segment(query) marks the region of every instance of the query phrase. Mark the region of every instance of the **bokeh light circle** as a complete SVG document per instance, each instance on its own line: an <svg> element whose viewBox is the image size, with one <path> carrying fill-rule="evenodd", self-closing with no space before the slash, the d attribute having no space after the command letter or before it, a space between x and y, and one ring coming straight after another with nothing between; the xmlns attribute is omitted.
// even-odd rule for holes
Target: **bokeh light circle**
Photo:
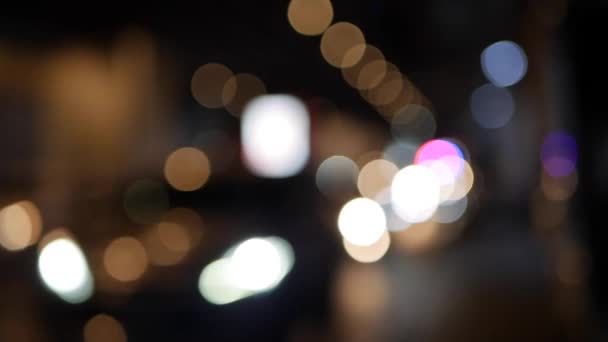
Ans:
<svg viewBox="0 0 608 342"><path fill-rule="evenodd" d="M415 157L415 164L421 164L433 161L440 161L448 166L454 178L460 176L464 167L464 155L457 145L447 140L439 139L434 139L423 144L417 151Z"/></svg>
<svg viewBox="0 0 608 342"><path fill-rule="evenodd" d="M140 278L144 273L148 265L148 257L143 245L137 239L130 237L121 237L111 242L104 251L103 262L107 273L115 279L122 282L131 282Z"/></svg>
<svg viewBox="0 0 608 342"><path fill-rule="evenodd" d="M280 279L282 270L281 261L281 257L279 253L272 243L264 239L258 238L252 238L238 245L232 254L231 259L231 271L234 283L247 290L256 291L260 291L272 287L277 280Z"/></svg>
<svg viewBox="0 0 608 342"><path fill-rule="evenodd" d="M504 87L511 86L519 82L526 74L528 65L526 55L523 49L517 43L510 41L499 41L487 47L481 54L481 61L482 71L488 80L498 87Z"/></svg>
<svg viewBox="0 0 608 342"><path fill-rule="evenodd" d="M367 44L363 44L360 46L356 46L352 48L353 53L360 49L364 49L364 54L357 63L352 66L342 68L341 72L344 79L351 87L358 89L367 89L375 86L379 81L377 76L369 77L371 71L373 71L373 68L367 68L368 65L379 61L384 62L386 67L386 63L384 55L379 49L372 45ZM364 69L367 69L366 76L360 77Z"/></svg>
<svg viewBox="0 0 608 342"><path fill-rule="evenodd" d="M440 181L434 172L428 167L421 165L411 165L399 171L393 180L391 187L391 197L393 208L400 217L407 222L412 223L422 222L427 220L432 217L440 202L440 194L441 186Z"/></svg>
<svg viewBox="0 0 608 342"><path fill-rule="evenodd" d="M368 198L378 200L380 193L390 188L390 185L394 176L399 170L396 165L389 161L381 159L378 159L368 162L361 170L358 177L357 186L361 195ZM383 201L381 196L380 197L381 205ZM384 196L387 200L388 200L388 196Z"/></svg>
<svg viewBox="0 0 608 342"><path fill-rule="evenodd" d="M266 95L258 97L249 103L245 109L241 123L241 140L243 147L243 158L248 169L258 176L270 178L283 178L295 175L305 167L309 159L310 151L310 119L307 107L300 99L290 95Z"/></svg>
<svg viewBox="0 0 608 342"><path fill-rule="evenodd" d="M541 150L541 158L544 170L552 177L562 177L567 176L574 172L576 167L578 156L578 151L576 141L574 137L562 131L557 131L551 133L545 137Z"/></svg>
<svg viewBox="0 0 608 342"><path fill-rule="evenodd" d="M459 176L455 180L454 186L451 194L448 200L451 201L455 201L467 196L472 189L475 181L475 176L473 170L471 166L467 161L463 161L463 169Z"/></svg>
<svg viewBox="0 0 608 342"><path fill-rule="evenodd" d="M363 34L357 26L347 22L338 22L329 27L322 36L321 43L321 52L325 60L331 65L338 68L344 68L353 66L360 61L365 52L365 39Z"/></svg>
<svg viewBox="0 0 608 342"><path fill-rule="evenodd" d="M191 82L191 91L193 96L199 104L209 108L218 108L223 106L226 97L232 98L235 94L234 91L228 93L224 92L224 87L226 83L233 75L232 71L227 67L221 64L215 63L208 63L198 68L193 75Z"/></svg>
<svg viewBox="0 0 608 342"><path fill-rule="evenodd" d="M50 241L44 245L40 251L38 258L38 272L46 287L52 291L65 301L74 304L81 303L90 298L93 293L93 281L91 272L85 256L79 246L72 240L68 238L62 237Z"/></svg>
<svg viewBox="0 0 608 342"><path fill-rule="evenodd" d="M319 166L316 173L316 184L319 190L325 195L329 197L333 197L346 195L354 193L356 186L359 169L356 163L347 157L337 155L325 159Z"/></svg>
<svg viewBox="0 0 608 342"><path fill-rule="evenodd" d="M387 252L390 246L390 234L386 230L381 238L377 241L371 245L367 246L361 246L350 243L347 239L343 239L343 246L348 255L355 260L362 263L372 263L377 261L381 259Z"/></svg>
<svg viewBox="0 0 608 342"><path fill-rule="evenodd" d="M42 228L42 221L40 213L38 209L32 202L26 201L22 201L6 206L0 210L0 245L10 251L16 251L21 250L35 243L39 240Z"/></svg>
<svg viewBox="0 0 608 342"><path fill-rule="evenodd" d="M470 108L474 119L481 127L489 129L495 129L503 127L511 121L515 111L515 103L513 97L508 89L497 87L491 84L486 84L476 89L472 94L470 100Z"/></svg>
<svg viewBox="0 0 608 342"><path fill-rule="evenodd" d="M346 203L342 208L339 214L338 221L339 230L342 235L349 243L360 246L368 246L373 244L381 238L386 229L386 219L382 207L376 202L370 199L364 198L356 198Z"/></svg>
<svg viewBox="0 0 608 342"><path fill-rule="evenodd" d="M222 93L222 102L228 112L237 117L241 116L247 104L255 98L260 96L266 94L266 86L263 81L253 74L242 73L234 75L228 79L224 85Z"/></svg>
<svg viewBox="0 0 608 342"><path fill-rule="evenodd" d="M127 342L127 336L124 328L121 323L111 316L104 314L98 314L90 319L85 325L84 330L84 342Z"/></svg>
<svg viewBox="0 0 608 342"><path fill-rule="evenodd" d="M330 0L291 0L288 7L288 20L294 30L303 35L312 36L322 34L329 26L333 19L333 7Z"/></svg>
<svg viewBox="0 0 608 342"><path fill-rule="evenodd" d="M167 157L164 167L164 174L168 183L176 189L182 191L193 191L202 187L207 181L211 173L210 163L206 154L202 151L193 147L184 147L176 150Z"/></svg>

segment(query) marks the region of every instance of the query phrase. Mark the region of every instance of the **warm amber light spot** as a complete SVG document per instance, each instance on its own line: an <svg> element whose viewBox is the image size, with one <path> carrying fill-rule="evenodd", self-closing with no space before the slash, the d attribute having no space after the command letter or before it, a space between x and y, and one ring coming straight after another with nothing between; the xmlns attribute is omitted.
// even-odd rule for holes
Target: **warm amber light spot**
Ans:
<svg viewBox="0 0 608 342"><path fill-rule="evenodd" d="M111 242L104 252L104 265L108 274L117 280L123 282L130 282L139 279L144 273L148 264L148 260L146 252L142 244L137 239L130 237L121 237Z"/></svg>
<svg viewBox="0 0 608 342"><path fill-rule="evenodd" d="M361 59L365 52L365 39L363 34L359 28L351 23L343 22L339 22L329 27L322 36L321 43L321 53L326 61L333 66L340 68L344 68L354 66Z"/></svg>
<svg viewBox="0 0 608 342"><path fill-rule="evenodd" d="M382 237L378 241L371 245L367 246L361 246L355 245L349 242L345 239L343 239L343 245L346 251L350 257L359 262L364 263L372 263L377 261L381 259L387 252L390 246L390 236L388 232L389 231L385 231Z"/></svg>
<svg viewBox="0 0 608 342"><path fill-rule="evenodd" d="M256 97L266 93L266 87L262 80L251 74L237 74L229 79L224 86L222 98L224 105L229 112L235 116L240 117L246 104Z"/></svg>
<svg viewBox="0 0 608 342"><path fill-rule="evenodd" d="M127 337L124 329L120 322L108 315L104 314L98 314L92 318L85 324L84 331L84 338L85 342L127 342Z"/></svg>
<svg viewBox="0 0 608 342"><path fill-rule="evenodd" d="M401 73L396 69L389 68L389 70L379 83L378 85L368 91L366 98L371 104L378 106L387 105L396 100L397 98L404 88L404 81Z"/></svg>
<svg viewBox="0 0 608 342"><path fill-rule="evenodd" d="M185 208L175 208L168 211L163 217L162 222L155 226L146 236L145 242L147 251L152 264L160 266L164 266L175 265L184 259L187 255L200 241L203 231L203 222L201 218L195 211Z"/></svg>
<svg viewBox="0 0 608 342"><path fill-rule="evenodd" d="M288 20L294 30L301 34L311 36L322 34L332 22L333 18L333 8L331 2L328 0L292 0L289 5L288 10Z"/></svg>
<svg viewBox="0 0 608 342"><path fill-rule="evenodd" d="M361 195L378 201L380 195L384 192L386 192L385 197L390 198L389 190L393 178L399 170L396 165L389 161L381 159L377 159L369 162L362 168L359 174L357 184L359 191Z"/></svg>
<svg viewBox="0 0 608 342"><path fill-rule="evenodd" d="M157 227L159 236L161 241L166 248L174 252L178 252L183 253L187 252L190 248L190 242L189 238L188 233L185 228L178 224L170 222L161 222Z"/></svg>
<svg viewBox="0 0 608 342"><path fill-rule="evenodd" d="M176 150L170 154L165 163L164 170L164 174L167 181L174 188L181 191L193 191L199 189L207 182L211 173L210 163L205 153L202 151L192 147L185 147Z"/></svg>
<svg viewBox="0 0 608 342"><path fill-rule="evenodd" d="M385 61L385 58L383 54L379 49L372 45L366 44L368 45L363 44L360 46L358 45L351 48L354 53L363 47L365 52L357 63L350 67L344 68L341 70L344 80L351 86L358 89L362 89L359 83L359 76L364 68L369 64L376 61ZM376 79L372 77L371 82L376 81ZM369 84L368 88L373 86L373 84Z"/></svg>
<svg viewBox="0 0 608 342"><path fill-rule="evenodd" d="M22 201L10 205L0 210L0 245L11 251L15 251L23 249L35 243L39 240L41 232L41 218L40 213L36 206L31 202L27 201Z"/></svg>
<svg viewBox="0 0 608 342"><path fill-rule="evenodd" d="M191 91L193 96L199 104L209 108L218 108L224 105L223 99L232 97L235 93L224 92L224 87L227 81L233 76L233 72L227 67L221 64L215 63L209 63L198 68L193 75L191 82Z"/></svg>

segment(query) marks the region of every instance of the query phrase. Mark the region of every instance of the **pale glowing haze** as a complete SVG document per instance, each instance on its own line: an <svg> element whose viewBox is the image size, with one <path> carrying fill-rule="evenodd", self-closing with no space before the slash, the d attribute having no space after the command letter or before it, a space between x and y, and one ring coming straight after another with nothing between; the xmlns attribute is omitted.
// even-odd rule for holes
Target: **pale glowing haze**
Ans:
<svg viewBox="0 0 608 342"><path fill-rule="evenodd" d="M192 147L184 147L176 150L167 157L164 167L164 174L167 181L174 188L181 191L193 191L202 187L207 181L211 172L209 159L203 151Z"/></svg>

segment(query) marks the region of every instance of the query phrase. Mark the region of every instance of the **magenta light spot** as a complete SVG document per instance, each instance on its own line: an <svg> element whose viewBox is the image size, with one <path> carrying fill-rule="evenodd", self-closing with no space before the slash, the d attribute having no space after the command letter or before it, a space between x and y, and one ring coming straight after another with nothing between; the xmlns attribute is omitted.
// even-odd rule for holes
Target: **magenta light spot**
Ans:
<svg viewBox="0 0 608 342"><path fill-rule="evenodd" d="M448 141L439 139L435 139L427 142L419 148L416 154L414 163L421 164L433 161L441 161L450 169L454 177L458 177L461 173L464 167L464 162L463 153L457 145Z"/></svg>
<svg viewBox="0 0 608 342"><path fill-rule="evenodd" d="M578 157L577 147L575 139L571 136L564 132L556 132L549 134L545 139L541 151L541 158L544 169L551 177L562 177L570 175L575 170Z"/></svg>

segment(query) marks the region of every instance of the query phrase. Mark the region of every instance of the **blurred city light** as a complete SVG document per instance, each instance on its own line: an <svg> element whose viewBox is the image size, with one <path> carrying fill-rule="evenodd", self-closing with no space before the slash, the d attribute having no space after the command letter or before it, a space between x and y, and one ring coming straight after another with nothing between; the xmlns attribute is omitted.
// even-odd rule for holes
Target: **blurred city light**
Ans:
<svg viewBox="0 0 608 342"><path fill-rule="evenodd" d="M166 248L174 252L182 253L186 253L190 248L190 242L189 238L188 233L185 228L178 224L169 222L160 222L157 227L159 236L161 241Z"/></svg>
<svg viewBox="0 0 608 342"><path fill-rule="evenodd" d="M352 244L360 246L368 246L377 242L382 236L386 230L386 218L381 206L376 202L367 198L356 198L346 203L342 208L339 214L338 221L338 227L343 238Z"/></svg>
<svg viewBox="0 0 608 342"><path fill-rule="evenodd" d="M83 332L84 342L127 342L127 336L124 328L121 323L111 316L104 314L98 314L87 321L84 327Z"/></svg>
<svg viewBox="0 0 608 342"><path fill-rule="evenodd" d="M233 115L240 118L246 106L249 102L255 98L266 94L266 87L263 81L254 75L252 74L242 73L233 76L225 83L222 94L222 101L227 110Z"/></svg>
<svg viewBox="0 0 608 342"><path fill-rule="evenodd" d="M283 261L277 249L269 242L260 238L254 238L245 241L238 245L231 256L231 271L232 281L240 287L247 290L254 291L262 291L267 290L275 286L281 278L283 270L281 264Z"/></svg>
<svg viewBox="0 0 608 342"><path fill-rule="evenodd" d="M368 89L377 85L384 76L386 69L386 62L383 54L379 49L372 45L368 44L364 46L364 52L360 59L353 65L349 67L345 67L341 69L342 76L347 83L354 88L359 89ZM367 69L368 65L376 63L376 67L376 68L369 68L365 73L363 69ZM359 47L355 47L352 49L359 49Z"/></svg>
<svg viewBox="0 0 608 342"><path fill-rule="evenodd" d="M163 218L163 221L152 228L145 237L144 242L146 253L152 264L160 266L165 266L174 265L183 260L196 242L196 238L194 234L200 235L202 233L199 226L194 227L184 223ZM180 208L180 212L187 209ZM183 212L188 214L188 211Z"/></svg>
<svg viewBox="0 0 608 342"><path fill-rule="evenodd" d="M387 70L383 77L379 78L377 84L370 88L365 96L364 96L367 101L376 106L382 106L390 104L396 100L404 89L406 85L403 76L396 66L391 63L387 63L386 70Z"/></svg>
<svg viewBox="0 0 608 342"><path fill-rule="evenodd" d="M183 147L172 152L167 158L164 167L164 174L167 182L177 190L186 191L193 191L202 187L207 181L211 173L210 163L205 153L202 151L192 147Z"/></svg>
<svg viewBox="0 0 608 342"><path fill-rule="evenodd" d="M163 214L161 223L165 223L177 225L187 233L189 241L189 245L193 247L199 244L204 233L204 224L203 219L197 212L192 209L187 208L177 207L169 210Z"/></svg>
<svg viewBox="0 0 608 342"><path fill-rule="evenodd" d="M377 59L367 63L367 64L362 67L358 75L357 80L357 88L360 90L364 90L373 88L379 85L381 81L385 78L387 71L387 62L382 59Z"/></svg>
<svg viewBox="0 0 608 342"><path fill-rule="evenodd" d="M230 258L223 258L212 262L205 267L200 275L198 284L199 290L203 297L210 303L218 305L222 305L231 303L255 294L254 292L239 287L233 283L233 279L231 277L231 271Z"/></svg>
<svg viewBox="0 0 608 342"><path fill-rule="evenodd" d="M320 35L329 27L333 19L333 7L330 0L291 0L288 9L288 20L294 30L301 34L309 36Z"/></svg>
<svg viewBox="0 0 608 342"><path fill-rule="evenodd" d="M308 161L310 152L310 121L308 112L305 104L295 97L288 95L269 95L258 97L247 105L241 121L241 133L245 165L255 174L262 177L281 178L293 176L302 170Z"/></svg>
<svg viewBox="0 0 608 342"><path fill-rule="evenodd" d="M235 94L236 89L230 88L226 92L225 85L228 81L233 76L233 72L229 68L222 64L214 63L209 63L199 67L192 76L191 85L191 91L193 96L199 104L209 108L221 108L227 100L232 100Z"/></svg>
<svg viewBox="0 0 608 342"><path fill-rule="evenodd" d="M463 168L460 174L455 180L454 186L451 194L449 198L450 201L455 201L460 199L466 196L470 192L473 187L475 180L475 176L471 167L469 163L465 160L463 160Z"/></svg>
<svg viewBox="0 0 608 342"><path fill-rule="evenodd" d="M383 159L377 159L366 164L361 170L358 177L357 186L361 195L368 198L377 200L381 205L391 200L390 197L389 191L392 180L395 175L399 170L397 166L391 162ZM378 196L384 193L384 196Z"/></svg>
<svg viewBox="0 0 608 342"><path fill-rule="evenodd" d="M487 47L481 54L481 64L483 72L488 80L498 87L506 87L511 86L519 82L525 75L527 71L527 58L523 49L517 44L511 41L499 41Z"/></svg>
<svg viewBox="0 0 608 342"><path fill-rule="evenodd" d="M429 169L434 173L436 177L439 182L440 188L440 192L439 196L440 200L440 204L450 199L454 191L456 177L455 173L451 170L449 166L445 161L440 159L441 160L429 160L419 163L419 165L423 165Z"/></svg>
<svg viewBox="0 0 608 342"><path fill-rule="evenodd" d="M115 279L121 282L131 282L140 278L146 270L148 265L148 255L140 241L132 237L122 237L114 240L108 245L104 252L103 261L106 272Z"/></svg>
<svg viewBox="0 0 608 342"><path fill-rule="evenodd" d="M355 260L362 263L370 263L375 262L381 259L387 252L390 246L390 236L388 232L389 231L385 231L381 238L374 243L368 246L364 246L356 245L351 243L347 240L343 238L343 245L345 250L348 254L351 257Z"/></svg>
<svg viewBox="0 0 608 342"><path fill-rule="evenodd" d="M401 89L396 98L392 98L391 93L380 94L378 91L384 88L377 88L371 89L368 95L368 101L372 103L384 103L383 99L390 101L388 103L381 105L377 105L376 109L388 122L392 122L395 116L405 110L403 109L418 111L418 108L409 108L409 106L419 106L425 109L431 104L409 79L399 72L400 76L396 74L395 70L391 71L388 71L389 77L401 76ZM418 138L415 131L409 131L414 133L414 140L427 140L433 137L431 135L426 138ZM421 132L421 136L428 135L429 130L427 129ZM404 123L408 122L408 116L403 116ZM429 127L433 127L429 120L426 122L430 123ZM407 139L407 135L402 137ZM435 120L434 116L431 120ZM411 138L407 140L412 140Z"/></svg>
<svg viewBox="0 0 608 342"><path fill-rule="evenodd" d="M333 156L324 160L319 166L316 173L316 184L319 190L325 195L331 198L332 197L342 196L354 193L355 191L359 170L357 164L350 159L344 156Z"/></svg>
<svg viewBox="0 0 608 342"><path fill-rule="evenodd" d="M93 279L86 259L83 253L77 244L72 240L68 238L59 238L49 242L43 247L38 256L38 272L46 287L52 291L65 301L74 304L80 303L86 301L93 293Z"/></svg>
<svg viewBox="0 0 608 342"><path fill-rule="evenodd" d="M474 119L482 128L495 129L503 127L511 121L515 111L515 103L513 97L508 89L497 87L491 84L486 84L473 91L470 100L470 108Z"/></svg>
<svg viewBox="0 0 608 342"><path fill-rule="evenodd" d="M399 171L395 177L391 186L391 197L394 211L405 221L411 223L423 222L432 217L440 202L440 196L441 184L436 174L428 167L421 165L410 165Z"/></svg>
<svg viewBox="0 0 608 342"><path fill-rule="evenodd" d="M21 250L29 246L34 244L39 240L42 228L42 221L39 210L32 202L26 201L21 201L4 207L0 211L0 245L10 251L14 251Z"/></svg>
<svg viewBox="0 0 608 342"><path fill-rule="evenodd" d="M545 138L541 148L541 158L544 170L552 177L564 177L569 175L575 171L578 157L578 151L576 141L571 135L561 131L549 133Z"/></svg>
<svg viewBox="0 0 608 342"><path fill-rule="evenodd" d="M338 68L345 68L354 66L363 57L366 48L364 35L358 27L348 22L338 22L329 27L322 36L321 43L321 53L325 60L331 65Z"/></svg>
<svg viewBox="0 0 608 342"><path fill-rule="evenodd" d="M289 272L293 266L294 256L291 246L287 241L277 237L269 237L265 238L250 238L229 249L224 257L211 263L204 268L199 279L199 289L204 298L211 303L219 305L227 304L253 295L271 290L277 286Z"/></svg>
<svg viewBox="0 0 608 342"><path fill-rule="evenodd" d="M457 145L447 140L440 139L436 139L427 142L418 149L415 156L415 164L422 164L434 161L440 161L449 168L449 170L453 178L459 177L463 171L464 167L464 157L463 153Z"/></svg>

